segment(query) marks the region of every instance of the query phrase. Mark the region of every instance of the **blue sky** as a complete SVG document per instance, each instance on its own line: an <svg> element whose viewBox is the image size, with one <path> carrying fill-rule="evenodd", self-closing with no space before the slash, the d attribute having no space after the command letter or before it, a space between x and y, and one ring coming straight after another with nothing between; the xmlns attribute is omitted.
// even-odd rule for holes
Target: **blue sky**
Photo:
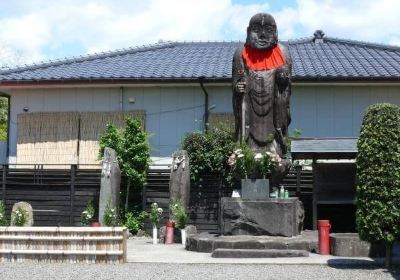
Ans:
<svg viewBox="0 0 400 280"><path fill-rule="evenodd" d="M400 45L400 0L382 0L378 1L362 0L271 0L267 1L237 0L67 0L14 0L12 1L0 1L0 65L28 63L44 60L68 57L141 45L156 43L160 40L188 41L227 40L244 40L249 17L258 12L269 12L277 19L280 40L294 39L311 36L316 29L323 29L327 36L395 45Z"/></svg>

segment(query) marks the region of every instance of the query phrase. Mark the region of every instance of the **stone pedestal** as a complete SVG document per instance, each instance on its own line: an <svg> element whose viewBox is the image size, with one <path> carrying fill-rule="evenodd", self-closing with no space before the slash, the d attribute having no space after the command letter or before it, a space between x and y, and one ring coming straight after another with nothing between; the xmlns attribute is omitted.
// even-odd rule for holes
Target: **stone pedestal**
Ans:
<svg viewBox="0 0 400 280"><path fill-rule="evenodd" d="M256 200L237 198L225 197L221 199L221 230L223 235L259 235L282 236L288 237L295 236L300 234L303 226L304 214L304 209L302 203L298 198L278 199L260 199Z"/></svg>

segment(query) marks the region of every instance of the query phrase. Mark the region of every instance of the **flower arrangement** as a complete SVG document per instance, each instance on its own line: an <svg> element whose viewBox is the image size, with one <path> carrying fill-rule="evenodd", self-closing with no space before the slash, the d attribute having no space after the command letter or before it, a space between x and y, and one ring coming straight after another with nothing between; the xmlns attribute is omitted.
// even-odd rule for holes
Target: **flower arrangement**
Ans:
<svg viewBox="0 0 400 280"><path fill-rule="evenodd" d="M229 157L228 160L228 164L231 168L231 173L233 173L235 178L269 178L276 167L280 166L282 160L280 156L269 151L260 152L256 152L252 150L248 145L242 145L234 151Z"/></svg>
<svg viewBox="0 0 400 280"><path fill-rule="evenodd" d="M113 208L111 208L109 203L108 203L104 211L103 221L103 225L106 226L117 226L118 224L118 218L117 209Z"/></svg>
<svg viewBox="0 0 400 280"><path fill-rule="evenodd" d="M6 226L8 225L5 215L5 206L3 202L4 201L0 201L0 226Z"/></svg>
<svg viewBox="0 0 400 280"><path fill-rule="evenodd" d="M95 210L93 206L92 201L90 200L87 205L85 210L81 213L81 224L84 226L86 226L90 224L91 223L94 216Z"/></svg>
<svg viewBox="0 0 400 280"><path fill-rule="evenodd" d="M186 212L186 210L182 202L183 201L178 200L173 203L172 204L170 207L173 217L174 220L178 229L184 229L188 221L188 216Z"/></svg>
<svg viewBox="0 0 400 280"><path fill-rule="evenodd" d="M161 218L163 211L163 209L157 206L159 205L155 202L153 203L152 203L149 215L149 217L153 225L153 226L157 226Z"/></svg>
<svg viewBox="0 0 400 280"><path fill-rule="evenodd" d="M17 208L17 209L12 212L11 216L12 224L16 226L25 226L28 220L28 212L24 209L20 207Z"/></svg>

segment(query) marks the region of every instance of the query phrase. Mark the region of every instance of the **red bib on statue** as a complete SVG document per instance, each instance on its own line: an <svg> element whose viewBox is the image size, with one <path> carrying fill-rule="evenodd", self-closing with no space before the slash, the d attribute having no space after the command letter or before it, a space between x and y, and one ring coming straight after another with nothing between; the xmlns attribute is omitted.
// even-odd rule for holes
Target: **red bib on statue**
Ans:
<svg viewBox="0 0 400 280"><path fill-rule="evenodd" d="M266 50L260 50L252 48L250 45L245 45L242 52L242 56L245 63L248 69L257 71L268 70L274 69L279 67L285 65L285 59L281 50L278 45L270 49Z"/></svg>

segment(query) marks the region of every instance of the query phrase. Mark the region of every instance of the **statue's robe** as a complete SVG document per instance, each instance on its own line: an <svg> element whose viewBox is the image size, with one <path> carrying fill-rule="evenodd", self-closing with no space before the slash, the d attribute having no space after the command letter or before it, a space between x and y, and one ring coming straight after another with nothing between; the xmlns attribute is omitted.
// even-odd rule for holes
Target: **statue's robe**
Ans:
<svg viewBox="0 0 400 280"><path fill-rule="evenodd" d="M285 82L284 78L290 79L290 57L282 50L283 46L277 45L271 49L266 51L262 51L254 49L247 45L238 49L235 53L233 61L233 109L235 117L235 132L237 140L244 136L245 141L254 149L259 150L263 150L268 149L281 155L286 152L286 148L287 128L290 122L289 106L290 88L290 82ZM236 88L236 84L242 81L246 83L244 94L238 92ZM243 115L245 119L245 130L243 134L242 130L243 125L242 121Z"/></svg>

